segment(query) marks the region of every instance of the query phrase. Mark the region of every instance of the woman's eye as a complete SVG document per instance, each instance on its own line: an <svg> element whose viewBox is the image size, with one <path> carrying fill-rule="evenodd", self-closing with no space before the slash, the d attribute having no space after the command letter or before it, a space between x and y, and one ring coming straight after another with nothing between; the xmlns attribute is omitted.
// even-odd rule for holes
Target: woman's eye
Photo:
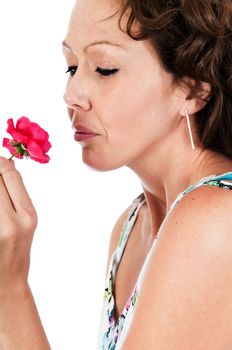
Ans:
<svg viewBox="0 0 232 350"><path fill-rule="evenodd" d="M109 76L113 75L117 73L119 69L106 69L98 67L97 66L96 72L97 72L102 76Z"/></svg>
<svg viewBox="0 0 232 350"><path fill-rule="evenodd" d="M67 71L64 73L70 73L70 76L74 76L76 72L77 68L77 66L69 66Z"/></svg>
<svg viewBox="0 0 232 350"><path fill-rule="evenodd" d="M104 77L113 75L117 73L119 69L108 69L97 67L96 72L99 73L100 76L104 76ZM74 76L76 72L78 67L76 66L69 66L67 71L64 73L70 73L70 76Z"/></svg>

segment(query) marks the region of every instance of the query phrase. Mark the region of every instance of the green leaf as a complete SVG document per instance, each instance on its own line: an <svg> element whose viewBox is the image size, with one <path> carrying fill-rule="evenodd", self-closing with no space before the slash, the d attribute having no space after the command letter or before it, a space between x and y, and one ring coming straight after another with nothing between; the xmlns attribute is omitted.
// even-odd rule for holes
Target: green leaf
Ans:
<svg viewBox="0 0 232 350"><path fill-rule="evenodd" d="M24 156L25 150L21 148L21 143L20 145L16 147L17 152L22 156Z"/></svg>

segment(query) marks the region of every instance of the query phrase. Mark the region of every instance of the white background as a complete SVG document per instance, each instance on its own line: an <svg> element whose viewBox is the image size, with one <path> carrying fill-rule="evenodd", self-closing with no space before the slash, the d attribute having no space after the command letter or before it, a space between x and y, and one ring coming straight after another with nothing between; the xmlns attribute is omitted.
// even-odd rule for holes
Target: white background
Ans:
<svg viewBox="0 0 232 350"><path fill-rule="evenodd" d="M140 182L130 170L124 168L111 172L97 172L87 167L82 161L80 145L73 140L73 132L67 116L63 95L67 76L65 72L67 68L61 49L61 43L65 36L74 0L57 1L53 0L8 0L0 2L0 39L1 45L0 68L0 145L3 137L10 137L5 131L8 117L15 120L24 115L38 123L49 132L52 147L49 153L51 160L49 164L40 164L30 160L15 159L16 166L23 176L25 184L36 208L39 218L39 223L34 236L31 255L31 266L29 278L38 309L48 338L53 350L95 349L103 294L108 245L112 227L120 214L142 190ZM7 157L11 156L6 148L0 147L0 155Z"/></svg>

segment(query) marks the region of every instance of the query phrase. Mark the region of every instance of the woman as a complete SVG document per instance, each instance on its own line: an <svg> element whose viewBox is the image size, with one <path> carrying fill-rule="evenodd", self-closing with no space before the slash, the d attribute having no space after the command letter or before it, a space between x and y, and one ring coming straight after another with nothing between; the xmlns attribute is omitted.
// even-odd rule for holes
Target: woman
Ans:
<svg viewBox="0 0 232 350"><path fill-rule="evenodd" d="M71 122L75 130L75 139L81 144L83 161L94 169L105 171L127 166L134 171L141 181L143 191L123 213L115 224L110 241L104 298L99 333L98 349L167 350L187 349L192 350L228 350L232 348L232 301L231 297L232 277L232 244L230 207L232 192L225 189L232 189L232 98L232 5L231 0L161 1L128 0L123 2L100 0L79 0L75 4L63 46L68 66L69 77L64 97ZM37 220L36 213L14 163L2 158L0 163L2 205L0 210L1 220L0 307L1 343L3 349L50 349L49 345L41 323L27 282L30 246Z"/></svg>

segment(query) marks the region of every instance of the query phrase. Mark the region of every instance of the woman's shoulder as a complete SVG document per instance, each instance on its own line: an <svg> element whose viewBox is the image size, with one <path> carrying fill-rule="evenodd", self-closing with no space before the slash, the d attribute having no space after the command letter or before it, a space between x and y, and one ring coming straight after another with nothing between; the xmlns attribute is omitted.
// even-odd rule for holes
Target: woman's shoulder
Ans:
<svg viewBox="0 0 232 350"><path fill-rule="evenodd" d="M231 207L232 203L232 181L224 180L219 180L211 179L213 180L208 180L197 185L192 187L182 195L177 203L176 207L174 211L178 212L179 214L183 214L187 212L189 208L199 209L199 212L209 211L210 207L220 210L224 212Z"/></svg>
<svg viewBox="0 0 232 350"><path fill-rule="evenodd" d="M231 208L232 210L232 188L226 187L221 187L214 183L211 185L209 184L198 187L185 194L169 214L166 221L166 225L164 225L164 231L176 232L176 239L192 240L205 238L206 241L214 236L215 240L217 240L216 236L221 239L228 234L228 229L232 223ZM232 241L232 234L231 236L231 243ZM165 232L167 236L169 235Z"/></svg>
<svg viewBox="0 0 232 350"><path fill-rule="evenodd" d="M218 334L222 334L227 341L231 343L231 312L228 308L231 300L231 292L232 238L231 229L232 219L230 214L232 203L232 191L213 186L201 186L189 192L181 199L169 214L159 231L159 239L151 251L139 291L139 302L136 307L130 329L123 345L123 349L129 349L137 344L136 349L149 349L150 344L156 343L160 347L171 348L174 343L178 349L184 344L184 348L202 348L213 349L215 342L222 343ZM225 322L229 326L225 333ZM209 322L209 320L216 320L221 322ZM155 332L147 332L148 328ZM205 337L206 332L209 336Z"/></svg>

